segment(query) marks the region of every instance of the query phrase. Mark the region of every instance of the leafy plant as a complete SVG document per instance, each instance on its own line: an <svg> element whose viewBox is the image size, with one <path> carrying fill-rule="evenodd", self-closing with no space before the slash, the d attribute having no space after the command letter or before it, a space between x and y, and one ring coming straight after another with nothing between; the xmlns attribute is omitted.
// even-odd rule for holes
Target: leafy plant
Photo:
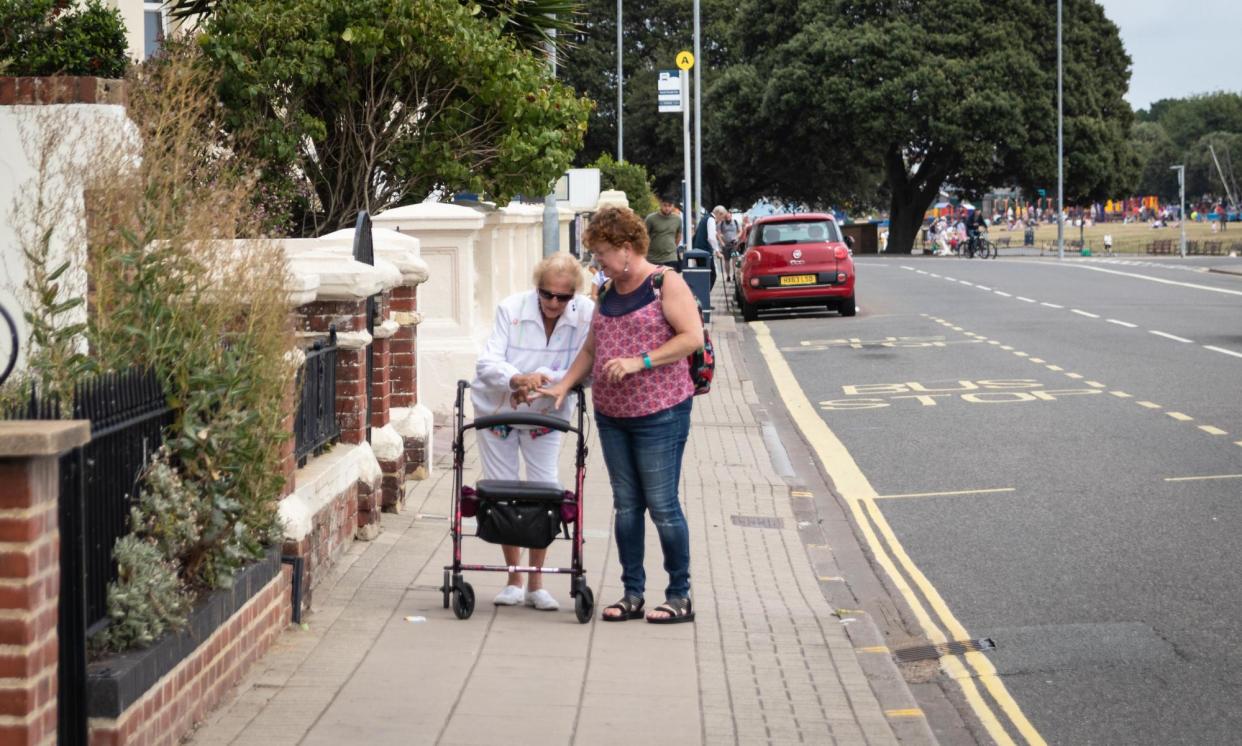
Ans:
<svg viewBox="0 0 1242 746"><path fill-rule="evenodd" d="M113 553L118 565L118 581L108 587L108 627L90 639L96 652L148 646L168 631L184 628L190 608L190 599L179 580L177 564L167 559L156 544L132 534L118 539Z"/></svg>
<svg viewBox="0 0 1242 746"><path fill-rule="evenodd" d="M545 60L521 48L497 20L485 20L460 3L422 0L394 3L384 0L256 0L217 5L199 42L220 77L219 92L225 107L223 122L237 151L253 155L264 167L264 180L273 191L292 199L298 212L295 233L314 235L346 225L362 208L374 212L424 197L434 190L485 192L501 202L518 193L543 194L568 165L582 141L590 104L551 77Z"/></svg>
<svg viewBox="0 0 1242 746"><path fill-rule="evenodd" d="M71 75L87 75L111 78L122 78L128 65L125 27L118 10L105 6L101 0L88 0L79 7L65 7L65 3L55 0L0 0L0 74L26 76Z"/></svg>
<svg viewBox="0 0 1242 746"><path fill-rule="evenodd" d="M604 153L588 167L597 168L601 171L601 189L611 189L625 192L631 208L640 215L646 215L656 210L659 204L653 193L646 169L640 164L615 161L610 154Z"/></svg>

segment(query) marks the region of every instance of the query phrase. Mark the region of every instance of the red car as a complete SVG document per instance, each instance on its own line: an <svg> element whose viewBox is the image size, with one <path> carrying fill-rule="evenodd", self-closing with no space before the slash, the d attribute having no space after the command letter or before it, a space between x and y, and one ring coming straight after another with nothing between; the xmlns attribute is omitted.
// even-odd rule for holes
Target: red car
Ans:
<svg viewBox="0 0 1242 746"><path fill-rule="evenodd" d="M760 308L803 306L824 306L845 316L855 316L855 270L849 241L843 237L834 217L824 212L763 216L750 225L735 287L735 298L746 322L756 320Z"/></svg>

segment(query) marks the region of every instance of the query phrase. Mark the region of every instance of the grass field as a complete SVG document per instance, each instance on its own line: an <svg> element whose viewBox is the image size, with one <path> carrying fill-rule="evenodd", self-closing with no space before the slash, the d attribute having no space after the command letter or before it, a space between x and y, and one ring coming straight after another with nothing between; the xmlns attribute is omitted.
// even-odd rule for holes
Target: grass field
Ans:
<svg viewBox="0 0 1242 746"><path fill-rule="evenodd" d="M1086 244L1096 254L1103 252L1103 235L1112 234L1114 253L1145 253L1149 243L1158 240L1173 240L1175 252L1181 235L1178 225L1155 229L1146 224L1102 223L1084 229L1083 234ZM1187 241L1222 241L1222 251L1227 254L1234 243L1239 244L1234 249L1242 255L1242 223L1229 223L1226 231L1213 233L1209 222L1187 222L1186 227ZM1049 244L1055 249L1057 237L1056 224L1040 224L1035 230L1035 246ZM1009 232L1001 225L992 227L988 235L993 241L1010 236L1012 245L1022 245L1023 230L1019 228ZM1067 224L1065 228L1065 239L1067 250L1071 242L1077 242L1080 236L1079 229Z"/></svg>

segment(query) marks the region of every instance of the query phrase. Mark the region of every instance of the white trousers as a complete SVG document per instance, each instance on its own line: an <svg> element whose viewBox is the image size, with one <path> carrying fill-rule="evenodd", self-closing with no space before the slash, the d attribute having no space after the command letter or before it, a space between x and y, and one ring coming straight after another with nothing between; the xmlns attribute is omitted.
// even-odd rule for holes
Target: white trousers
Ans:
<svg viewBox="0 0 1242 746"><path fill-rule="evenodd" d="M476 430L476 440L482 464L483 479L519 480L519 452L525 465L526 481L560 483L557 474L557 463L563 433L554 431L532 439L530 430L514 429L504 439L489 430Z"/></svg>

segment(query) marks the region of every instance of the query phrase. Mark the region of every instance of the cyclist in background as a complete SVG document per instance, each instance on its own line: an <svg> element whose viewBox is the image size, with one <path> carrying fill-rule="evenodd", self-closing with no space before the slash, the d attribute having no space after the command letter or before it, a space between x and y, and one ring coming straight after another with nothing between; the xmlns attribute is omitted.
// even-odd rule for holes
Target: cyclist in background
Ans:
<svg viewBox="0 0 1242 746"><path fill-rule="evenodd" d="M982 231L987 226L980 210L976 209L968 213L965 223L967 239L967 255L973 257L978 247L978 240Z"/></svg>

